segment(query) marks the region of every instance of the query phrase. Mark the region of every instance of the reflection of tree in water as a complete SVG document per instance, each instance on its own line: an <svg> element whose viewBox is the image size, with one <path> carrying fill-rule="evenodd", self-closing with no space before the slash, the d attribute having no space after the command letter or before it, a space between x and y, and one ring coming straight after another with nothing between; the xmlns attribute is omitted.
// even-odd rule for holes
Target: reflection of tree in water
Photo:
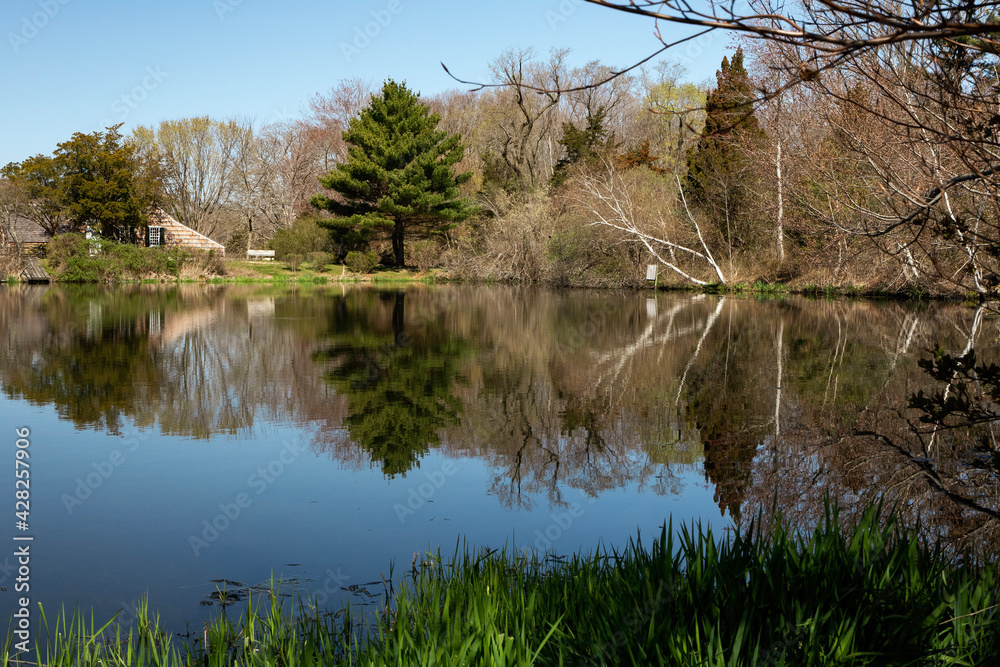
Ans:
<svg viewBox="0 0 1000 667"><path fill-rule="evenodd" d="M817 313L803 314L793 344L787 347L786 386L796 395L795 413L787 405L783 411L784 427L779 437L764 438L753 461L751 481L747 488L747 518L779 508L786 519L805 529L816 524L824 514L827 497L839 503L843 520L849 521L872 501L881 500L900 511L905 523L920 528L928 539L941 540L948 553L977 560L993 559L1000 546L1000 522L990 513L1000 511L1000 497L995 472L973 469L977 443L998 441L997 423L955 428L938 428L938 424L921 422L922 413L908 405L910 396L921 389L944 396L948 383L931 378L916 362L936 343L958 355L974 347L978 332L986 354L996 355L996 344L983 341L982 324L972 310L935 304L917 311L894 304L881 305L839 303L826 306L830 316L821 327L807 321ZM987 513L972 507L966 501L980 505Z"/></svg>
<svg viewBox="0 0 1000 667"><path fill-rule="evenodd" d="M686 402L686 417L697 424L704 450L704 477L715 486L715 499L721 509L738 518L751 477L752 463L759 445L772 426L767 420L775 397L777 381L774 375L776 320L782 316L780 310L754 327L741 326L738 312L731 308L725 312L707 338L703 356L689 368L682 391Z"/></svg>
<svg viewBox="0 0 1000 667"><path fill-rule="evenodd" d="M295 334L278 329L273 325L274 295L270 288L138 285L134 286L52 286L36 290L22 289L0 291L0 330L6 334L7 353L0 357L0 382L7 395L54 406L60 415L82 428L104 428L116 434L127 419L140 428L157 425L166 434L206 438L218 433L248 434L258 420L307 420L333 416L339 423L340 400L323 385L309 356L312 345ZM288 298L289 290L279 290L279 296Z"/></svg>
<svg viewBox="0 0 1000 667"><path fill-rule="evenodd" d="M544 438L546 431L551 431L552 425L545 423L555 416L547 412L545 397L538 387L539 378L527 368L488 368L484 369L480 390L471 416L478 429L487 439L486 454L497 473L490 489L505 506L528 505L523 494L529 491L543 491L552 505L561 504L561 458L557 440Z"/></svg>
<svg viewBox="0 0 1000 667"><path fill-rule="evenodd" d="M495 473L490 490L504 506L532 507L536 494L552 505L579 501L581 495L565 493L572 488L590 497L631 484L661 493L679 489L675 472L679 464L693 464L696 447L669 449L675 442L669 433L677 424L676 414L663 406L663 375L646 357L660 336L647 336L646 300L604 293L568 296L540 291L502 304L505 291L489 291L480 310L499 314L475 327L483 353L477 360L478 373L473 374L465 417L460 428L449 430L449 440L470 444L489 461Z"/></svg>
<svg viewBox="0 0 1000 667"><path fill-rule="evenodd" d="M913 320L907 310L875 304L819 304L805 309L800 302L778 302L758 304L751 309L733 301L705 339L701 358L689 367L683 389L687 418L696 422L705 451L704 464L706 479L714 484L716 502L739 522L749 494L753 494L751 517L767 503L770 491L762 489L757 473L763 465L774 465L772 450L800 440L804 429L823 414L824 432L812 431L813 442L829 442L842 427L879 392L880 387L893 372L903 350L899 346L912 344ZM778 466L774 479L808 470L815 474L820 463L802 450ZM897 314L907 315L898 337L892 321Z"/></svg>
<svg viewBox="0 0 1000 667"><path fill-rule="evenodd" d="M971 443L1000 440L995 423L979 429L928 429L905 404L915 389L942 390L915 362L936 340L956 355L974 345L984 359L998 358L993 322L950 305L855 302L757 302L732 298L620 294L496 288L409 289L404 295L356 288L334 298L328 289L182 287L137 289L65 288L0 290L0 334L5 342L0 377L6 395L50 405L81 427L114 429L126 420L188 437L249 433L257 422L292 421L317 427L325 453L358 466L375 461L389 474L404 474L433 446L456 457L476 457L489 463L492 491L505 506L573 502L628 485L663 494L679 493L687 473L705 474L721 508L745 520L776 505L805 527L823 511L824 493L848 500L889 496L920 512L927 530L976 542L1000 541L1000 529L930 490L922 466L932 465L954 492L971 493L974 500L1000 509L999 485L968 466ZM902 450L870 438L846 437L860 430L884 435ZM331 365L325 382L316 357Z"/></svg>
<svg viewBox="0 0 1000 667"><path fill-rule="evenodd" d="M368 293L339 297L330 317L329 344L316 353L314 359L333 365L325 376L339 393L347 396L349 414L343 424L356 444L368 451L372 461L380 464L384 474L391 476L408 472L431 447L440 444L438 430L457 423L462 411L462 403L453 393L461 359L467 348L467 343L439 328L427 329L411 334L406 329L405 292L377 294L379 302L391 301L391 320L388 324Z"/></svg>
<svg viewBox="0 0 1000 667"><path fill-rule="evenodd" d="M53 404L63 419L68 419L79 427L104 428L115 434L120 430L123 417L133 416L136 394L162 383L163 375L159 362L149 348L149 323L159 321L150 314L143 294L123 294L102 298L100 291L84 290L80 295L90 297L70 300L63 293L47 292L37 305L36 315L46 322L37 332L37 339L10 348L0 372L4 392L10 397L21 397L38 405ZM6 323L15 333L20 325L12 319Z"/></svg>

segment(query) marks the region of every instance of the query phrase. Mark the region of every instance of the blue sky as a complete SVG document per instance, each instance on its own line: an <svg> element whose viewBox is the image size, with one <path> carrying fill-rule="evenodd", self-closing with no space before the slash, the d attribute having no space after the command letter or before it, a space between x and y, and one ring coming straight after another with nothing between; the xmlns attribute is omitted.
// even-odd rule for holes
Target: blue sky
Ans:
<svg viewBox="0 0 1000 667"><path fill-rule="evenodd" d="M114 0L4 0L0 12L0 165L39 153L48 154L75 132L91 132L122 121L126 132L139 125L208 114L214 117L249 116L265 121L299 117L307 100L315 93L328 91L339 79L361 76L377 85L390 76L427 95L460 86L441 69L442 60L456 76L470 80L486 80L489 62L510 47L532 47L541 59L553 48L570 48L573 66L597 59L607 65L624 66L648 55L659 46L651 21L586 4L581 0L508 0L501 2L442 0L291 0L281 3L258 0L176 0L168 3ZM685 65L693 82L712 78L731 39L721 34L680 47L667 58Z"/></svg>

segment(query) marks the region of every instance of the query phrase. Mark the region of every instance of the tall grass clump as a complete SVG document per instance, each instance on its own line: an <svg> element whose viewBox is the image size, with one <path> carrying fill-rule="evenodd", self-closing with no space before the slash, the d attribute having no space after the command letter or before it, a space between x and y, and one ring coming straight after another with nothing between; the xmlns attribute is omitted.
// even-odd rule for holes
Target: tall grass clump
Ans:
<svg viewBox="0 0 1000 667"><path fill-rule="evenodd" d="M126 633L114 618L99 626L92 616L88 620L82 613L76 612L68 616L64 610L50 619L41 608L38 632L33 649L33 655L27 656L15 650L13 638L9 632L0 655L0 665L44 665L48 667L69 667L115 665L182 665L184 654L161 625L158 616L150 612L147 601L142 601L137 609L137 625Z"/></svg>
<svg viewBox="0 0 1000 667"><path fill-rule="evenodd" d="M438 553L425 556L376 615L356 624L349 613L327 614L304 605L293 615L272 594L269 605L251 605L240 619L217 618L182 652L169 650L155 622L140 623L136 634L63 622L66 637L54 641L41 663L57 665L136 664L131 657L148 656L144 664L335 665L491 664L516 665L705 665L731 667L746 665L980 665L1000 662L1000 615L997 610L998 584L994 567L953 566L938 546L924 541L877 506L869 508L849 530L843 529L836 509L828 506L819 526L807 535L787 529L780 521L757 522L741 535L719 540L710 529L666 525L647 548L638 537L621 550L603 549L566 558L509 549L476 551L458 546L448 560ZM99 634L113 640L94 641Z"/></svg>
<svg viewBox="0 0 1000 667"><path fill-rule="evenodd" d="M842 535L836 510L829 509L824 522L811 536L791 533L778 523L765 533L758 522L746 535L718 541L712 532L684 528L678 537L669 525L647 549L638 539L621 552L603 550L548 567L535 558L503 551L485 558L459 554L447 566L435 558L400 596L392 623L380 625L375 654L378 660L428 664L449 658L474 661L514 660L506 664L826 665L831 664L977 664L1000 657L1000 620L996 611L997 583L993 567L977 570L952 568L937 547L925 544L876 507L868 510L847 538Z"/></svg>

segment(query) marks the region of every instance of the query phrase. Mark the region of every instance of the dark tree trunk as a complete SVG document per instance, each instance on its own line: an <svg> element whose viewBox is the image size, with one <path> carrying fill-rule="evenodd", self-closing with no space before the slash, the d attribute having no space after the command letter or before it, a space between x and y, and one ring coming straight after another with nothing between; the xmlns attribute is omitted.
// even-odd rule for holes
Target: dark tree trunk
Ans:
<svg viewBox="0 0 1000 667"><path fill-rule="evenodd" d="M405 267L404 259L404 228L401 220L396 220L393 232L392 241L396 267L401 268Z"/></svg>
<svg viewBox="0 0 1000 667"><path fill-rule="evenodd" d="M393 308L392 321L395 342L396 346L403 346L406 344L407 336L404 325L405 321L405 294L400 292L395 295Z"/></svg>

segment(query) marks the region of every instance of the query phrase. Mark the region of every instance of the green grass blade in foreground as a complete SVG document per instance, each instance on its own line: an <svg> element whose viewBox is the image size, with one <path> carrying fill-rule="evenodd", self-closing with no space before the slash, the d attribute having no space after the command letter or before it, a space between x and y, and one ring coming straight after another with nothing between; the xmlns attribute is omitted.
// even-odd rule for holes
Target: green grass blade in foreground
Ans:
<svg viewBox="0 0 1000 667"><path fill-rule="evenodd" d="M474 551L461 544L446 562L439 553L428 554L412 576L404 580L388 606L372 616L326 614L307 604L285 604L275 588L266 605L258 598L234 621L222 615L210 622L203 635L180 650L165 638L157 620L143 605L136 631L123 639L118 626L85 624L79 614L58 617L55 633L47 635L45 665L85 665L105 664L212 665L497 664L520 665L599 664L758 665L899 664L989 664L1000 659L1000 617L995 569L951 566L938 546L925 543L877 506L868 509L846 532L836 508L828 507L818 527L808 535L788 530L779 521L765 527L758 519L744 534L721 540L697 526L665 527L647 548L638 537L622 550L602 549L561 560L507 549Z"/></svg>

